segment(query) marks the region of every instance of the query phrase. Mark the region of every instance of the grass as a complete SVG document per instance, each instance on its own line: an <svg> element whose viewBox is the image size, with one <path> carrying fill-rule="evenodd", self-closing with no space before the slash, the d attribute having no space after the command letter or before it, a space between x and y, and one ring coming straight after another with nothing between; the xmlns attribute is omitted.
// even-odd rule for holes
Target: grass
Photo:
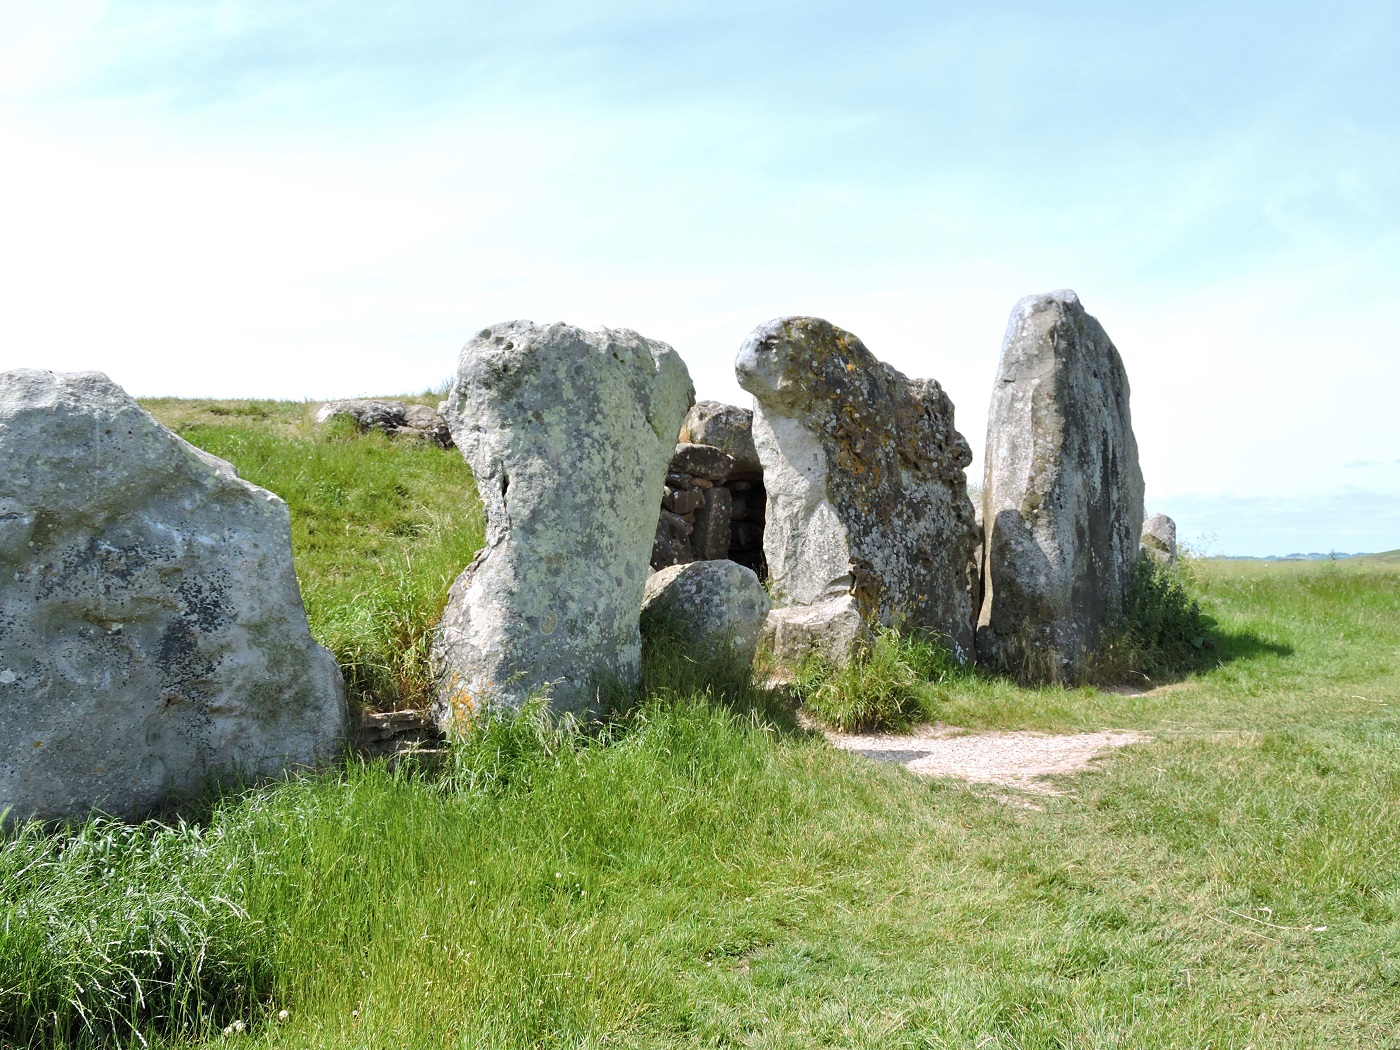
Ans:
<svg viewBox="0 0 1400 1050"><path fill-rule="evenodd" d="M955 781L926 781L832 748L795 725L789 710L729 668L693 664L663 638L648 641L645 698L611 725L585 733L532 715L492 725L459 749L441 778L364 763L215 800L193 832L145 825L114 844L116 863L65 865L67 836L30 829L9 840L57 865L1 880L6 920L0 935L0 1045L80 1046L84 1025L61 1007L69 975L109 972L99 945L145 943L188 975L202 957L198 1002L132 1012L119 997L115 1043L134 1047L133 1022L146 1040L226 1047L883 1047L1045 1050L1079 1047L1400 1047L1400 1021L1400 571L1381 563L1202 564L1191 588L1217 623L1218 660L1171 686L1133 695L952 677L927 696L942 721L975 728L1066 730L1131 727L1151 734L1027 810ZM17 960L35 974L57 965L47 1003L66 1020L14 1021L30 987L7 984ZM201 915L182 935L151 939L152 915ZM183 1036L173 1017L197 1018ZM131 899L130 908L84 904Z"/></svg>

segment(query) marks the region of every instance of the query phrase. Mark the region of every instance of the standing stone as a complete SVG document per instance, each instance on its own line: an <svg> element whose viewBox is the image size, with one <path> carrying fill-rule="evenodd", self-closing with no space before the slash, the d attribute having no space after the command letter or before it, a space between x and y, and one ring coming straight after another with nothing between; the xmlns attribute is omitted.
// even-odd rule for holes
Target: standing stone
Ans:
<svg viewBox="0 0 1400 1050"><path fill-rule="evenodd" d="M1144 551L1167 565L1175 564L1178 556L1177 529L1174 520L1167 515L1158 513L1151 516L1144 522L1141 539L1141 546Z"/></svg>
<svg viewBox="0 0 1400 1050"><path fill-rule="evenodd" d="M1074 679L1104 629L1120 616L1138 551L1142 528L1144 488L1129 410L1129 384L1120 356L1099 322L1086 312L1073 291L1060 291L1023 298L1011 312L991 405L983 495L986 533L984 595L978 630L978 656L991 665L1029 679Z"/></svg>
<svg viewBox="0 0 1400 1050"><path fill-rule="evenodd" d="M753 571L729 560L702 560L666 568L653 575L646 583L641 620L643 631L665 626L678 632L690 652L703 658L715 658L729 655L746 664L752 663L765 619L771 608L771 601Z"/></svg>
<svg viewBox="0 0 1400 1050"><path fill-rule="evenodd" d="M20 370L0 374L0 806L12 819L80 817L94 809L129 818L151 812L173 794L193 793L220 779L268 776L334 756L346 729L346 704L339 670L331 654L312 641L293 568L288 508L276 495L238 478L232 466L187 444L153 419L103 374Z"/></svg>
<svg viewBox="0 0 1400 1050"><path fill-rule="evenodd" d="M735 361L739 383L755 397L753 432L768 496L764 546L771 585L779 606L812 606L850 594L863 620L937 632L962 659L972 652L971 554L978 541L964 470L971 460L969 445L955 429L953 406L937 382L909 378L875 358L857 337L815 317L790 317L769 322L752 333Z"/></svg>
<svg viewBox="0 0 1400 1050"><path fill-rule="evenodd" d="M734 462L729 477L733 479L754 480L761 478L762 468L754 442L752 430L753 411L711 400L701 400L691 409L683 423L679 438L680 442L715 446L730 455Z"/></svg>
<svg viewBox="0 0 1400 1050"><path fill-rule="evenodd" d="M694 398L686 366L671 347L628 330L586 331L563 324L545 326L517 320L483 330L463 348L446 415L453 437L473 470L487 515L486 546L452 586L433 650L440 684L436 716L446 730L460 730L482 709L516 708L532 695L547 690L555 707L580 712L597 710L600 690L614 686L634 690L640 681L639 614L667 471L681 420Z"/></svg>

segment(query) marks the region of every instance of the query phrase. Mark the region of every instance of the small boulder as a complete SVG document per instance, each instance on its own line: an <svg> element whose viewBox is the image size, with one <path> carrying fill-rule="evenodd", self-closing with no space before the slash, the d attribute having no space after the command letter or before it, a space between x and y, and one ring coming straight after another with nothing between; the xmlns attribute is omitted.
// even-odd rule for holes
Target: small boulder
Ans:
<svg viewBox="0 0 1400 1050"><path fill-rule="evenodd" d="M686 365L671 347L628 330L587 331L567 325L517 321L486 328L463 347L447 410L448 424L476 479L487 517L486 546L452 586L434 642L433 660L440 682L435 716L446 731L459 731L485 709L519 708L530 696L547 691L555 708L583 713L598 711L603 688L636 689L640 679L639 614L674 437L694 395Z"/></svg>
<svg viewBox="0 0 1400 1050"><path fill-rule="evenodd" d="M682 425L679 438L680 442L714 446L729 454L734 462L729 478L733 479L756 480L762 477L762 468L754 442L752 428L753 414L751 410L710 400L701 400L691 409Z"/></svg>
<svg viewBox="0 0 1400 1050"><path fill-rule="evenodd" d="M644 632L656 629L664 623L678 632L695 655L712 658L729 654L746 664L752 662L771 602L755 573L735 562L724 560L701 560L662 569L647 580L640 621Z"/></svg>
<svg viewBox="0 0 1400 1050"><path fill-rule="evenodd" d="M423 405L409 405L395 400L379 399L346 399L324 403L314 417L317 424L325 424L335 419L349 419L358 431L377 430L390 435L413 437L430 441L444 448L452 448L451 433L443 417L431 408Z"/></svg>
<svg viewBox="0 0 1400 1050"><path fill-rule="evenodd" d="M1144 523L1141 538L1141 548L1149 554L1167 565L1175 564L1178 556L1177 529L1174 520L1165 514L1158 513L1148 517Z"/></svg>
<svg viewBox="0 0 1400 1050"><path fill-rule="evenodd" d="M844 595L827 601L809 605L773 609L766 617L760 638L760 645L771 657L776 677L787 678L807 658L816 658L831 666L842 666L852 661L873 636L854 596Z"/></svg>
<svg viewBox="0 0 1400 1050"><path fill-rule="evenodd" d="M172 796L193 793L218 780L273 776L336 756L347 728L347 712L340 671L330 653L312 641L293 566L288 506L275 495L239 478L231 465L195 448L162 426L104 374L20 370L0 374L0 813L9 807L11 819L82 817L94 809L130 819L151 812Z"/></svg>

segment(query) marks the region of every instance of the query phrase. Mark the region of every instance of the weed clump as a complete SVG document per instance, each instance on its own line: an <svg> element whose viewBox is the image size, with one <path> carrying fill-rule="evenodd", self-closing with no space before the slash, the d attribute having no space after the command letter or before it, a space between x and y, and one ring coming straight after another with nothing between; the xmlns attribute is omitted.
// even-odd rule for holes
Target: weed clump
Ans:
<svg viewBox="0 0 1400 1050"><path fill-rule="evenodd" d="M1199 603L1188 591L1187 569L1180 563L1168 563L1144 553L1135 564L1119 626L1106 635L1088 664L1086 678L1101 683L1150 680L1202 669L1208 662L1215 643L1211 633L1217 622L1201 610Z"/></svg>
<svg viewBox="0 0 1400 1050"><path fill-rule="evenodd" d="M930 687L945 682L961 669L950 652L924 633L903 633L893 628L877 627L871 641L847 665L839 666L812 656L798 666L791 688L808 713L833 729L850 732L902 729L931 717L935 697Z"/></svg>

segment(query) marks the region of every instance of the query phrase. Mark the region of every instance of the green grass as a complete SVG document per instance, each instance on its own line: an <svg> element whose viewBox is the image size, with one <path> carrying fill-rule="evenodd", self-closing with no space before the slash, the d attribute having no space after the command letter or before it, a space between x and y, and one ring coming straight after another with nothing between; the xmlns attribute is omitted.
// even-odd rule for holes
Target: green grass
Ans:
<svg viewBox="0 0 1400 1050"><path fill-rule="evenodd" d="M361 764L216 800L203 818L204 840L147 825L112 848L131 860L4 878L0 1023L16 1046L36 1029L12 1024L23 994L4 982L16 964L56 967L48 1002L61 1001L65 977L106 966L95 945L141 941L162 909L208 916L154 949L188 974L203 942L213 969L183 1017L206 1016L201 1045L261 1047L679 1047L1238 1048L1400 1047L1400 572L1381 563L1201 564L1191 588L1218 623L1218 663L1169 686L1131 695L963 678L930 686L941 720L973 728L1135 728L1151 734L1027 810L960 782L926 781L832 748L795 725L789 709L730 669L694 665L661 638L648 642L646 697L611 726L584 733L531 716L494 724L459 749L441 778ZM178 1028L156 1015L124 1012L153 1041ZM62 836L28 832L29 849L61 856ZM51 1022L35 1045L67 1046ZM170 886L151 878L156 851Z"/></svg>
<svg viewBox="0 0 1400 1050"><path fill-rule="evenodd" d="M484 520L471 476L460 453L423 442L390 439L376 433L357 436L346 424L317 428L310 426L313 405L283 402L193 402L173 400L144 401L144 407L193 444L233 463L241 476L282 496L291 509L293 547L304 601L314 637L333 652L345 670L351 699L359 705L381 709L423 706L433 693L428 656L431 629L445 604L447 588L483 544ZM403 400L434 401L433 393Z"/></svg>

